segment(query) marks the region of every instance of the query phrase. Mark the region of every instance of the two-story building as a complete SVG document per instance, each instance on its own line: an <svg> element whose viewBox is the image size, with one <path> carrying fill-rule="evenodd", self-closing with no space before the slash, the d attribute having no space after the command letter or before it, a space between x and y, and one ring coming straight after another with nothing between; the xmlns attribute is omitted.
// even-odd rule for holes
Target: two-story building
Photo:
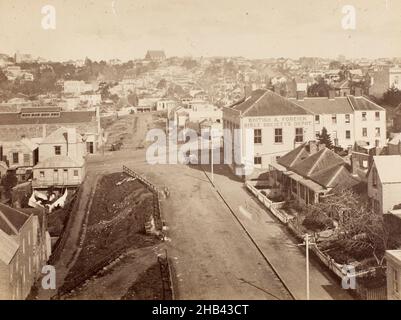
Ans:
<svg viewBox="0 0 401 320"><path fill-rule="evenodd" d="M85 156L87 153L85 142L82 136L78 134L75 128L59 128L39 143L39 162L33 169L33 178L32 185L34 189L45 189L52 186L60 188L73 187L80 185L84 178L85 174Z"/></svg>
<svg viewBox="0 0 401 320"><path fill-rule="evenodd" d="M0 203L0 300L23 300L28 296L34 283L38 279L41 274L42 268L50 256L51 252L51 241L50 236L47 231L45 214L40 210L34 210L30 209L27 212L9 207Z"/></svg>
<svg viewBox="0 0 401 320"><path fill-rule="evenodd" d="M369 169L367 175L368 191L368 195L371 201L372 208L376 213L385 214L389 213L397 205L401 204L401 155L385 155L383 156L374 156L372 164Z"/></svg>
<svg viewBox="0 0 401 320"><path fill-rule="evenodd" d="M344 149L351 149L356 142L379 147L386 146L386 110L363 96L352 96L338 97L332 92L330 97L309 98L299 94L297 98L285 98L271 91L261 89L252 92L249 96L230 106L223 109L223 127L232 132L236 129L241 131L242 138L241 157L244 158L246 147L252 155L248 156L248 165L253 164L255 168L267 169L270 163L274 162L279 157L292 150L305 141L317 139L323 128L326 128L331 137L333 144ZM245 137L246 129L251 129L250 138Z"/></svg>
<svg viewBox="0 0 401 320"><path fill-rule="evenodd" d="M292 100L283 97L269 90L258 89L254 91L240 101L228 107L223 108L223 127L225 136L230 135L230 139L224 138L224 148L226 156L226 162L232 162L231 167L236 170L245 170L244 175L247 175L248 169L268 169L270 164L275 161L281 156L287 153L306 141L313 140L314 136L313 124L314 118L313 114L300 106Z"/></svg>
<svg viewBox="0 0 401 320"><path fill-rule="evenodd" d="M37 153L38 145L30 139L24 138L17 141L0 141L3 148L3 159L8 165L10 169L15 169L23 167L32 167L36 164L38 160L38 155Z"/></svg>
<svg viewBox="0 0 401 320"><path fill-rule="evenodd" d="M314 114L314 129L316 138L322 130L324 126L330 135L333 143L333 145L348 149L352 148L355 142L365 143L372 146L382 147L386 145L386 110L363 96L350 96L336 97L332 91L330 97L322 97L298 99L294 102Z"/></svg>

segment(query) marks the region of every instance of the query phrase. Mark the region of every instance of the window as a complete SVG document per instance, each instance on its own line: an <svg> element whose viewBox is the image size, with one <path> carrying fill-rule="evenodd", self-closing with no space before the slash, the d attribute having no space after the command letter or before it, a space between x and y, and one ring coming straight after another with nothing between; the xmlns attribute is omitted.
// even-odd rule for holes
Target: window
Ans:
<svg viewBox="0 0 401 320"><path fill-rule="evenodd" d="M349 124L350 122L350 114L346 114L345 117L345 123Z"/></svg>
<svg viewBox="0 0 401 320"><path fill-rule="evenodd" d="M303 128L295 128L295 142L303 142Z"/></svg>
<svg viewBox="0 0 401 320"><path fill-rule="evenodd" d="M260 129L254 129L254 142L255 144L259 144L262 143L262 130Z"/></svg>
<svg viewBox="0 0 401 320"><path fill-rule="evenodd" d="M29 166L30 162L30 154L25 154L23 155L24 165L25 165Z"/></svg>
<svg viewBox="0 0 401 320"><path fill-rule="evenodd" d="M367 137L367 128L362 128L362 135L363 137Z"/></svg>
<svg viewBox="0 0 401 320"><path fill-rule="evenodd" d="M362 121L366 121L367 119L367 113L366 112L362 112Z"/></svg>
<svg viewBox="0 0 401 320"><path fill-rule="evenodd" d="M395 269L393 269L393 291L394 293L398 293L399 291L398 275L398 271Z"/></svg>
<svg viewBox="0 0 401 320"><path fill-rule="evenodd" d="M380 137L380 127L376 127L375 130L375 137Z"/></svg>
<svg viewBox="0 0 401 320"><path fill-rule="evenodd" d="M380 112L375 112L375 119L376 121L380 120Z"/></svg>
<svg viewBox="0 0 401 320"><path fill-rule="evenodd" d="M319 124L320 122L320 115L315 115L315 124Z"/></svg>
<svg viewBox="0 0 401 320"><path fill-rule="evenodd" d="M44 178L45 174L45 172L44 171L40 171L39 176L41 177L39 178Z"/></svg>
<svg viewBox="0 0 401 320"><path fill-rule="evenodd" d="M346 139L351 139L351 134L350 130L346 130Z"/></svg>
<svg viewBox="0 0 401 320"><path fill-rule="evenodd" d="M55 151L55 155L61 155L61 146L56 146L54 147Z"/></svg>
<svg viewBox="0 0 401 320"><path fill-rule="evenodd" d="M16 152L12 154L13 159L13 163L15 164L19 163L19 154Z"/></svg>
<svg viewBox="0 0 401 320"><path fill-rule="evenodd" d="M79 173L79 171L78 170L74 170L74 177L78 177Z"/></svg>
<svg viewBox="0 0 401 320"><path fill-rule="evenodd" d="M281 128L276 128L275 131L275 143L283 143L283 129Z"/></svg>
<svg viewBox="0 0 401 320"><path fill-rule="evenodd" d="M256 156L255 158L254 156L254 164L257 165L261 165L262 163L262 158L260 156Z"/></svg>
<svg viewBox="0 0 401 320"><path fill-rule="evenodd" d="M332 114L332 123L335 124L337 123L337 115L336 114Z"/></svg>

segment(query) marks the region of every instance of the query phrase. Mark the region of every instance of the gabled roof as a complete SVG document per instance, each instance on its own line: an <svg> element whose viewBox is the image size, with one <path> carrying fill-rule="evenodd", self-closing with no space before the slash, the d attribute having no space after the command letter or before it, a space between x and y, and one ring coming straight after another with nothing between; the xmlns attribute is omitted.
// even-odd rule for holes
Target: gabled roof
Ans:
<svg viewBox="0 0 401 320"><path fill-rule="evenodd" d="M95 111L60 111L60 117L47 117L27 118L23 118L19 112L7 113L1 113L0 120L0 125L11 125L38 124L36 125L45 124L68 124L81 123L92 122L96 114Z"/></svg>
<svg viewBox="0 0 401 320"><path fill-rule="evenodd" d="M68 135L68 129L64 127L61 127L54 131L43 139L40 144L54 144L61 143L59 144L67 143ZM82 140L82 136L76 132L75 133L77 139L76 142L81 142Z"/></svg>
<svg viewBox="0 0 401 320"><path fill-rule="evenodd" d="M388 144L397 145L401 142L401 133L396 133L393 137L388 143Z"/></svg>
<svg viewBox="0 0 401 320"><path fill-rule="evenodd" d="M18 243L14 238L10 236L0 229L0 261L1 261L7 265L9 264L17 251L19 247Z"/></svg>
<svg viewBox="0 0 401 320"><path fill-rule="evenodd" d="M352 96L348 96L348 98L354 109L354 110L369 111L375 110L380 111L384 111L385 109L363 96L356 97Z"/></svg>
<svg viewBox="0 0 401 320"><path fill-rule="evenodd" d="M21 108L21 113L25 113L42 112L59 112L61 111L61 107L23 107L25 108Z"/></svg>
<svg viewBox="0 0 401 320"><path fill-rule="evenodd" d="M285 155L279 158L277 162L281 165L285 166L288 170L294 172L294 175L302 179L310 180L326 188L334 188L338 187L345 188L351 187L359 183L358 179L353 178L347 169L345 161L342 158L332 151L325 147L314 153L310 154L308 143L306 143L291 151Z"/></svg>
<svg viewBox="0 0 401 320"><path fill-rule="evenodd" d="M35 142L30 139L26 138L22 138L24 139L21 139L21 141L29 150L33 151L38 148L38 146Z"/></svg>
<svg viewBox="0 0 401 320"><path fill-rule="evenodd" d="M148 58L165 58L165 54L164 51L160 50L148 50L146 56Z"/></svg>
<svg viewBox="0 0 401 320"><path fill-rule="evenodd" d="M380 180L382 184L391 183L401 183L401 155L387 155L383 156L374 156L373 159L374 167L375 165ZM370 169L368 173L369 175Z"/></svg>
<svg viewBox="0 0 401 320"><path fill-rule="evenodd" d="M324 148L319 151L313 154L304 160L298 163L291 167L291 170L305 177L310 177L320 171L341 164L344 164L344 160L339 156L335 153L327 148Z"/></svg>
<svg viewBox="0 0 401 320"><path fill-rule="evenodd" d="M292 115L306 115L310 114L310 113L294 102L279 95L269 90L258 89L252 92L251 95L244 100L242 100L231 107L234 109L240 111L246 116L269 116Z"/></svg>
<svg viewBox="0 0 401 320"><path fill-rule="evenodd" d="M286 154L280 157L277 161L280 165L282 165L286 167L292 167L296 162L301 161L310 156L309 152L306 150L307 144L308 143L304 143Z"/></svg>
<svg viewBox="0 0 401 320"><path fill-rule="evenodd" d="M306 97L302 100L297 100L297 104L298 104L313 113L318 114L350 114L354 111L347 98L348 97L337 97L334 99L330 99L327 97Z"/></svg>
<svg viewBox="0 0 401 320"><path fill-rule="evenodd" d="M10 207L0 203L0 229L4 232L9 235L17 235L20 229L29 217L29 215L19 210Z"/></svg>
<svg viewBox="0 0 401 320"><path fill-rule="evenodd" d="M57 168L78 168L83 166L84 164L84 160L76 161L67 156L58 155L53 157L48 158L43 161L38 163L34 168L35 169Z"/></svg>

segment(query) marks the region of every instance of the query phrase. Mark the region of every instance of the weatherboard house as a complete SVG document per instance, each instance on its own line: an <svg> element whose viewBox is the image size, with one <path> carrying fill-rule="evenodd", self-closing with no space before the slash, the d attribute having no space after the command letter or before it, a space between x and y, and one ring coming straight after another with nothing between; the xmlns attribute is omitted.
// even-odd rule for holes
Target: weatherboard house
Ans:
<svg viewBox="0 0 401 320"><path fill-rule="evenodd" d="M50 236L46 229L46 221L45 216L41 210L33 209L28 209L29 212L21 211L25 209L15 209L0 203L0 300L20 300L25 299L29 294L34 283L41 274L42 268L50 256L51 252L51 243Z"/></svg>

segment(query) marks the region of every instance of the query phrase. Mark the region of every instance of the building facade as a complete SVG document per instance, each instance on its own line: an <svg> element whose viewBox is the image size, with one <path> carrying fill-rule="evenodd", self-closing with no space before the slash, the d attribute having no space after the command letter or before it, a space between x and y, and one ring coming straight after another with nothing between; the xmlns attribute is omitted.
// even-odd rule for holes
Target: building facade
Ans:
<svg viewBox="0 0 401 320"><path fill-rule="evenodd" d="M387 250L385 256L386 261L387 265L387 300L401 300L401 250Z"/></svg>
<svg viewBox="0 0 401 320"><path fill-rule="evenodd" d="M362 96L358 97L353 96L325 98L312 98L288 99L268 90L255 90L247 97L232 105L223 109L223 128L229 130L233 137L235 129L241 133L240 157L242 166L246 164L261 169L268 169L270 164L275 162L281 156L287 153L306 141L315 140L325 126L331 137L333 144L344 149L350 149L358 141L375 146L384 146L386 142L386 110Z"/></svg>
<svg viewBox="0 0 401 320"><path fill-rule="evenodd" d="M394 206L401 204L401 155L390 155L386 156L374 156L372 164L367 174L368 191L368 195L370 199L373 210L377 213L386 214L393 210Z"/></svg>
<svg viewBox="0 0 401 320"><path fill-rule="evenodd" d="M60 128L44 139L39 145L39 163L33 169L33 177L32 186L36 189L45 189L52 186L60 188L75 187L81 184L85 175L85 156L87 152L86 146L81 135L78 134L75 128Z"/></svg>
<svg viewBox="0 0 401 320"><path fill-rule="evenodd" d="M51 252L51 242L50 237L46 229L46 224L45 215L39 211L34 214L25 212L0 204L0 287L0 300L23 300L28 296L35 281L40 277L42 268L50 256Z"/></svg>

